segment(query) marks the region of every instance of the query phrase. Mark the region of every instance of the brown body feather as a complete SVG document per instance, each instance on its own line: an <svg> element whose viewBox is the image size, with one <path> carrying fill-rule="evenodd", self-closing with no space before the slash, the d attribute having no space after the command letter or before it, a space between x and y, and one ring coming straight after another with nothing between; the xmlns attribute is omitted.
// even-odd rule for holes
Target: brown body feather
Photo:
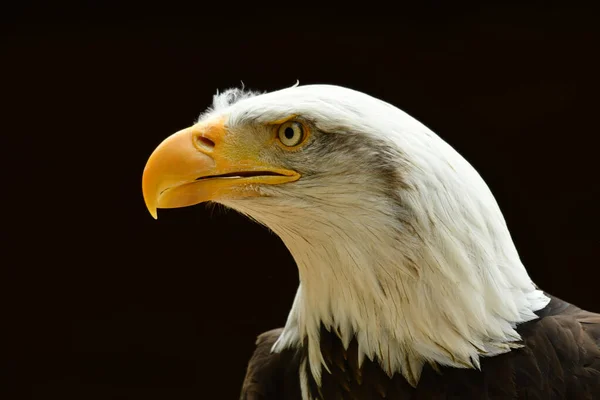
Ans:
<svg viewBox="0 0 600 400"><path fill-rule="evenodd" d="M502 355L481 359L481 371L443 367L425 366L416 389L411 387L401 375L396 374L390 379L377 363L366 360L360 369L357 364L357 345L354 339L346 351L335 334L322 329L321 349L331 373L324 371L322 385L318 388L307 370L308 388L312 399L332 400L395 399L529 399L549 400L554 399L600 399L600 315L583 310L552 296L551 301L544 309L537 312L539 319L519 325L518 330L523 340L524 347ZM279 354L272 354L270 349L282 331L278 329L259 335L256 349L250 361L241 396L241 400L301 399L299 372L305 354L303 348L285 351Z"/></svg>

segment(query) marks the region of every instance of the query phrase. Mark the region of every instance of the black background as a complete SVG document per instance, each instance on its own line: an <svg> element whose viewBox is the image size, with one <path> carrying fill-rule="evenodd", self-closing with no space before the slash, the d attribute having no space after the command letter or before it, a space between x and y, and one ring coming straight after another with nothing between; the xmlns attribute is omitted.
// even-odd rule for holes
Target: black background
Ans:
<svg viewBox="0 0 600 400"><path fill-rule="evenodd" d="M155 222L146 211L141 194L141 175L147 157L164 137L193 123L217 90L245 84L247 88L270 91L300 83L333 83L363 91L397 105L433 129L475 165L496 195L523 260L535 282L544 289L588 309L600 311L598 288L598 93L598 26L591 9L551 5L451 7L428 1L419 8L379 9L369 3L316 12L302 3L275 6L225 3L200 5L197 9L151 8L142 4L119 6L95 2L60 5L24 3L2 11L2 80L3 226L4 317L3 331L10 336L1 344L2 373L15 398L48 399L236 399L257 333L283 325L297 287L297 272L290 254L275 235L232 212L207 211L205 206L163 211Z"/></svg>

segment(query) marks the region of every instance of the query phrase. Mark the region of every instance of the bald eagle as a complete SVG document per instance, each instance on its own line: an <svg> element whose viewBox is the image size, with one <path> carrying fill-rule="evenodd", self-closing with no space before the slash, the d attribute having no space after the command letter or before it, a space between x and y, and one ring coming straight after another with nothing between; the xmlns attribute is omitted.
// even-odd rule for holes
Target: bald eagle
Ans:
<svg viewBox="0 0 600 400"><path fill-rule="evenodd" d="M241 399L468 399L600 399L600 314L588 312L539 290L530 278L519 257L502 214L490 190L473 167L450 146L428 128L394 106L357 91L330 85L295 86L266 94L234 89L215 95L213 106L201 115L197 123L170 136L159 145L147 161L143 176L143 194L149 212L156 218L158 208L184 207L204 202L218 202L268 227L282 239L297 263L300 283L285 326L260 335L242 387Z"/></svg>

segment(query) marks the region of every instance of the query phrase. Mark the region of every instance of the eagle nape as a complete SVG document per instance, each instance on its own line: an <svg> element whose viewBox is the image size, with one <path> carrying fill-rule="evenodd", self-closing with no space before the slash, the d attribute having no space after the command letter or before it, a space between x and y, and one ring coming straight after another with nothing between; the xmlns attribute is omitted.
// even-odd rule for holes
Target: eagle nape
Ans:
<svg viewBox="0 0 600 400"><path fill-rule="evenodd" d="M501 211L486 183L466 160L431 130L394 106L357 91L330 85L297 86L265 94L235 89L215 95L213 107L203 113L196 124L169 137L151 155L144 170L142 188L148 210L156 218L158 208L184 207L208 201L220 203L266 225L283 240L298 265L300 284L285 326L260 335L242 386L241 399L294 399L298 400L444 398L481 399L600 399L600 314L588 312L538 289L522 264Z"/></svg>

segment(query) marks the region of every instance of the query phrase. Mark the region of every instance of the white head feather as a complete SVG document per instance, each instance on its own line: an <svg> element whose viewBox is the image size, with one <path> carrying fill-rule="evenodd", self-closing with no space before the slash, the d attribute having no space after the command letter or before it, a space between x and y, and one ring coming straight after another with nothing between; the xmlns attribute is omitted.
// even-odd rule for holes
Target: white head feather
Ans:
<svg viewBox="0 0 600 400"><path fill-rule="evenodd" d="M319 348L320 324L338 333L346 346L356 336L360 362L366 357L378 361L388 374L401 373L413 386L418 382L424 363L437 363L456 367L479 368L479 356L491 356L509 351L520 338L515 329L516 324L536 318L535 312L550 301L532 282L520 260L500 210L488 187L472 166L443 140L409 115L387 103L353 90L327 85L293 87L264 95L231 90L215 96L214 107L200 118L207 118L217 114L228 115L227 124L231 129L250 123L259 124L294 115L308 119L329 145L294 155L293 166L306 168L307 173L298 182L259 188L268 196L241 200L223 200L223 204L249 216L270 228L283 240L297 263L301 282L284 330L273 351L300 346L307 340L311 372L318 384L325 364Z"/></svg>

